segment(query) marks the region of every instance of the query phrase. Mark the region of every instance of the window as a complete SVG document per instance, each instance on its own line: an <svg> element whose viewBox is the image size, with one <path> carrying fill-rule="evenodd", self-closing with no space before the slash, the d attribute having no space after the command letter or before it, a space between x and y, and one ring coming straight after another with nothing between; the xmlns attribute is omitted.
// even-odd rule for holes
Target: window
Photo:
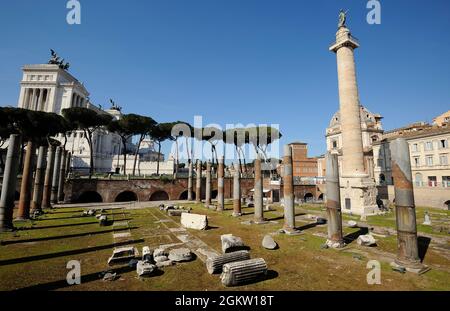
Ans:
<svg viewBox="0 0 450 311"><path fill-rule="evenodd" d="M414 160L414 164L416 167L420 166L420 157L414 157L413 160Z"/></svg>
<svg viewBox="0 0 450 311"><path fill-rule="evenodd" d="M437 186L437 180L436 176L428 176L428 182L429 186Z"/></svg>
<svg viewBox="0 0 450 311"><path fill-rule="evenodd" d="M447 154L441 154L439 158L440 158L440 165L448 165L448 159Z"/></svg>
<svg viewBox="0 0 450 311"><path fill-rule="evenodd" d="M332 147L333 149L338 147L337 141L335 140L333 140L332 143Z"/></svg>
<svg viewBox="0 0 450 311"><path fill-rule="evenodd" d="M444 149L448 148L448 141L446 139L442 139L441 141L440 139L439 145L440 149Z"/></svg>
<svg viewBox="0 0 450 311"><path fill-rule="evenodd" d="M433 156L427 156L426 159L426 165L429 166L433 166Z"/></svg>
<svg viewBox="0 0 450 311"><path fill-rule="evenodd" d="M449 187L450 185L450 176L442 176L442 183L444 186L445 187Z"/></svg>
<svg viewBox="0 0 450 311"><path fill-rule="evenodd" d="M431 141L427 141L425 144L425 150L429 151L432 150L433 150L433 146Z"/></svg>
<svg viewBox="0 0 450 311"><path fill-rule="evenodd" d="M415 176L415 181L417 185L421 185L422 181L422 174L420 173L416 173Z"/></svg>
<svg viewBox="0 0 450 311"><path fill-rule="evenodd" d="M412 151L414 152L418 152L419 151L418 148L418 144L416 143L412 145Z"/></svg>

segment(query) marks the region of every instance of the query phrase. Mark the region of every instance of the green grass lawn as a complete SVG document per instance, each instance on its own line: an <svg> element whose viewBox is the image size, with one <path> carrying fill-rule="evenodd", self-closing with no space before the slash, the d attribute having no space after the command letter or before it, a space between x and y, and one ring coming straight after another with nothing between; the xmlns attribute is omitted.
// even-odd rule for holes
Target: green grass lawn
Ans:
<svg viewBox="0 0 450 311"><path fill-rule="evenodd" d="M240 222L253 219L253 208L243 208L244 216L235 218L231 216L231 205L227 204L224 212L211 211L198 204L183 204L193 208L192 213L207 214L211 229L203 231L187 230L216 250L221 251L220 235L230 233L241 237L249 247L252 258L263 257L270 268L268 279L254 284L228 289L222 286L218 275L209 275L201 259L164 268L161 275L144 279L137 278L136 272L125 265L114 267L121 277L114 282L104 282L98 274L110 268L106 264L114 246L112 226L100 227L95 217L80 217L82 211L78 208L64 208L48 211L40 220L17 223L18 231L0 234L0 290L20 289L25 288L59 290L450 290L450 265L448 259L448 250L443 252L429 246L423 261L433 269L424 275L402 274L392 271L384 254L396 255L396 237L377 238L378 246L372 249L358 246L354 240L343 250L324 249L320 247L326 240L327 226L310 226L311 221L297 221L297 226L305 228L299 236L289 236L275 233L283 226L283 212L279 206L275 206L276 210L265 213L265 217L272 222L262 225L247 225ZM124 210L108 210L108 215L116 221L128 220L132 236L130 245L138 246L139 252L145 244L153 248L159 245L180 242L169 229L179 227L180 217L170 217L155 208ZM65 280L68 270L65 265L73 259L81 261L82 285L69 286ZM366 281L367 270L366 265L370 259L380 260L382 269L381 285L368 285ZM313 205L296 206L296 215L309 214L326 215L323 206ZM395 227L395 220L392 215L368 217L368 224ZM279 249L270 251L261 247L261 241L265 234L274 234L274 238L279 245ZM430 215L446 220L449 212L432 210L446 215ZM359 229L344 228L344 235L353 233ZM426 209L417 208L418 220ZM424 228L419 224L419 231L427 232L428 227ZM443 233L429 232L438 236L445 237ZM114 227L115 232L128 229ZM355 217L344 215L345 220Z"/></svg>

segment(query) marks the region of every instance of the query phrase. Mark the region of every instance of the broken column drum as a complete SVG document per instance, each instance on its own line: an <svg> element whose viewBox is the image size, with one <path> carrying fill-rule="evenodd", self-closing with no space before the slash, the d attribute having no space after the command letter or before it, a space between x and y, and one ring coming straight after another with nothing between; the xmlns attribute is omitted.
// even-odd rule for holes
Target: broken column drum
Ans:
<svg viewBox="0 0 450 311"><path fill-rule="evenodd" d="M219 158L218 169L218 182L217 180L218 186L218 195L217 197L218 201L218 205L217 210L220 211L224 210L224 158L223 156Z"/></svg>
<svg viewBox="0 0 450 311"><path fill-rule="evenodd" d="M206 188L205 201L205 205L208 209L211 204L211 162L209 161L207 162L206 173Z"/></svg>
<svg viewBox="0 0 450 311"><path fill-rule="evenodd" d="M222 284L226 286L235 286L243 284L247 284L260 279L264 278L267 274L267 265L263 258L256 258L242 261L234 262L223 265L221 277Z"/></svg>
<svg viewBox="0 0 450 311"><path fill-rule="evenodd" d="M206 262L206 266L209 273L211 274L218 273L222 272L222 268L224 264L232 262L241 261L250 259L250 254L247 250L243 250L241 251L237 251L216 256L211 258L207 258Z"/></svg>
<svg viewBox="0 0 450 311"><path fill-rule="evenodd" d="M343 247L345 244L343 239L342 224L342 217L340 199L339 172L338 161L338 157L336 154L326 153L326 204L328 219L328 238L326 243L329 247L338 248Z"/></svg>
<svg viewBox="0 0 450 311"><path fill-rule="evenodd" d="M415 204L414 199L410 156L408 143L404 138L399 138L390 143L392 175L394 180L395 201L396 209L396 219L398 247L397 257L395 263L408 269L420 269L424 268L419 258L416 219Z"/></svg>
<svg viewBox="0 0 450 311"><path fill-rule="evenodd" d="M284 228L283 228L286 232L295 231L295 209L294 205L293 182L293 175L292 154L292 150L289 145L285 145L284 147L283 168L282 166L283 174L283 184L284 206Z"/></svg>
<svg viewBox="0 0 450 311"><path fill-rule="evenodd" d="M201 203L201 199L202 195L201 190L202 170L202 164L200 160L197 160L196 179L196 201L197 203Z"/></svg>
<svg viewBox="0 0 450 311"><path fill-rule="evenodd" d="M261 170L261 160L259 156L255 159L254 166L255 171L254 192L254 222L256 223L260 223L264 222L263 199L263 180Z"/></svg>
<svg viewBox="0 0 450 311"><path fill-rule="evenodd" d="M21 136L16 134L11 134L9 140L9 144L7 152L4 172L3 177L1 193L0 198L0 231L5 231L13 229L13 224L12 220L13 214L15 190L16 186L18 170L19 170L19 152L21 144Z"/></svg>
<svg viewBox="0 0 450 311"><path fill-rule="evenodd" d="M236 217L242 215L241 208L241 197L240 178L239 165L237 162L234 166L233 190L233 213L232 215Z"/></svg>

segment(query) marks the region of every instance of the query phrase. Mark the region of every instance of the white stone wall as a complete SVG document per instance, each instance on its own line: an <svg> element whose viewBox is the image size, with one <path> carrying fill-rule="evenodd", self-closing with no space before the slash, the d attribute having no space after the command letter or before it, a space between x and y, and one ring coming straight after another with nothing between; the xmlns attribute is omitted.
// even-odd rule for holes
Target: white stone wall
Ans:
<svg viewBox="0 0 450 311"><path fill-rule="evenodd" d="M447 178L450 177L450 130L449 133L434 134L430 134L430 136L414 138L407 138L409 145L411 166L414 183L419 186L448 186L450 179L446 182ZM380 178L380 174L384 174L389 185L392 184L390 161L390 154L389 143L378 143L374 145L374 171L377 184L381 184ZM430 176L436 177L436 183L429 181ZM431 166L426 157L431 157L433 162ZM443 140L445 141L446 147L441 146ZM429 141L428 148L426 146Z"/></svg>
<svg viewBox="0 0 450 311"><path fill-rule="evenodd" d="M140 161L139 156L138 157L136 167L136 175L141 175L139 176L157 174L157 161ZM175 162L172 158L168 160L159 162L159 174L166 175L173 175L175 170ZM119 158L115 157L112 166L112 171L116 171L116 168L119 168L121 174L124 174L123 165L124 167L123 154ZM127 168L126 173L131 175L132 171L134 162L134 155L128 155L126 162Z"/></svg>

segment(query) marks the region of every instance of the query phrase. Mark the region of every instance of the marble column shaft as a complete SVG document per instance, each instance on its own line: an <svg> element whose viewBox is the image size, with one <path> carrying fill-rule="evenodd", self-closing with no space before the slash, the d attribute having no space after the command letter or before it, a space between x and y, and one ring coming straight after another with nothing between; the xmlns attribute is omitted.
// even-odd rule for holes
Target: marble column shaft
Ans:
<svg viewBox="0 0 450 311"><path fill-rule="evenodd" d="M12 223L15 194L16 188L17 178L19 167L19 156L21 144L21 136L17 134L11 134L9 140L9 144L7 152L1 192L0 199L0 231L4 231L13 229L13 223Z"/></svg>
<svg viewBox="0 0 450 311"><path fill-rule="evenodd" d="M340 196L338 157L336 154L327 153L325 157L326 163L326 204L328 219L328 237L327 244L329 247L338 248L344 246L342 227L342 218Z"/></svg>
<svg viewBox="0 0 450 311"><path fill-rule="evenodd" d="M263 201L263 181L261 169L261 160L258 156L255 160L254 165L255 174L254 189L254 220L256 223L265 221L264 220Z"/></svg>
<svg viewBox="0 0 450 311"><path fill-rule="evenodd" d="M33 196L31 203L31 210L32 212L36 210L41 210L42 199L43 195L44 182L46 166L46 162L47 146L40 146L39 148L37 161L36 166L36 170L34 183Z"/></svg>
<svg viewBox="0 0 450 311"><path fill-rule="evenodd" d="M44 208L49 208L51 207L50 202L51 195L52 177L53 170L55 157L55 150L56 148L52 145L51 144L48 148L47 157L47 162L45 174L44 184L44 188L41 207Z"/></svg>
<svg viewBox="0 0 450 311"><path fill-rule="evenodd" d="M293 181L293 175L292 152L292 148L288 145L284 145L283 170L283 185L284 207L284 221L285 219L284 228L286 230L295 230L295 211L294 204Z"/></svg>
<svg viewBox="0 0 450 311"><path fill-rule="evenodd" d="M242 215L241 208L241 195L240 178L239 163L235 163L234 166L233 190L233 216L237 217Z"/></svg>
<svg viewBox="0 0 450 311"><path fill-rule="evenodd" d="M197 160L196 179L196 201L197 203L201 203L201 199L202 195L201 190L202 172L202 164L200 160Z"/></svg>
<svg viewBox="0 0 450 311"><path fill-rule="evenodd" d="M208 209L211 204L211 162L209 161L207 162L206 173L206 185L205 204Z"/></svg>
<svg viewBox="0 0 450 311"><path fill-rule="evenodd" d="M219 158L218 169L218 205L217 210L222 211L224 210L224 158L223 156Z"/></svg>

